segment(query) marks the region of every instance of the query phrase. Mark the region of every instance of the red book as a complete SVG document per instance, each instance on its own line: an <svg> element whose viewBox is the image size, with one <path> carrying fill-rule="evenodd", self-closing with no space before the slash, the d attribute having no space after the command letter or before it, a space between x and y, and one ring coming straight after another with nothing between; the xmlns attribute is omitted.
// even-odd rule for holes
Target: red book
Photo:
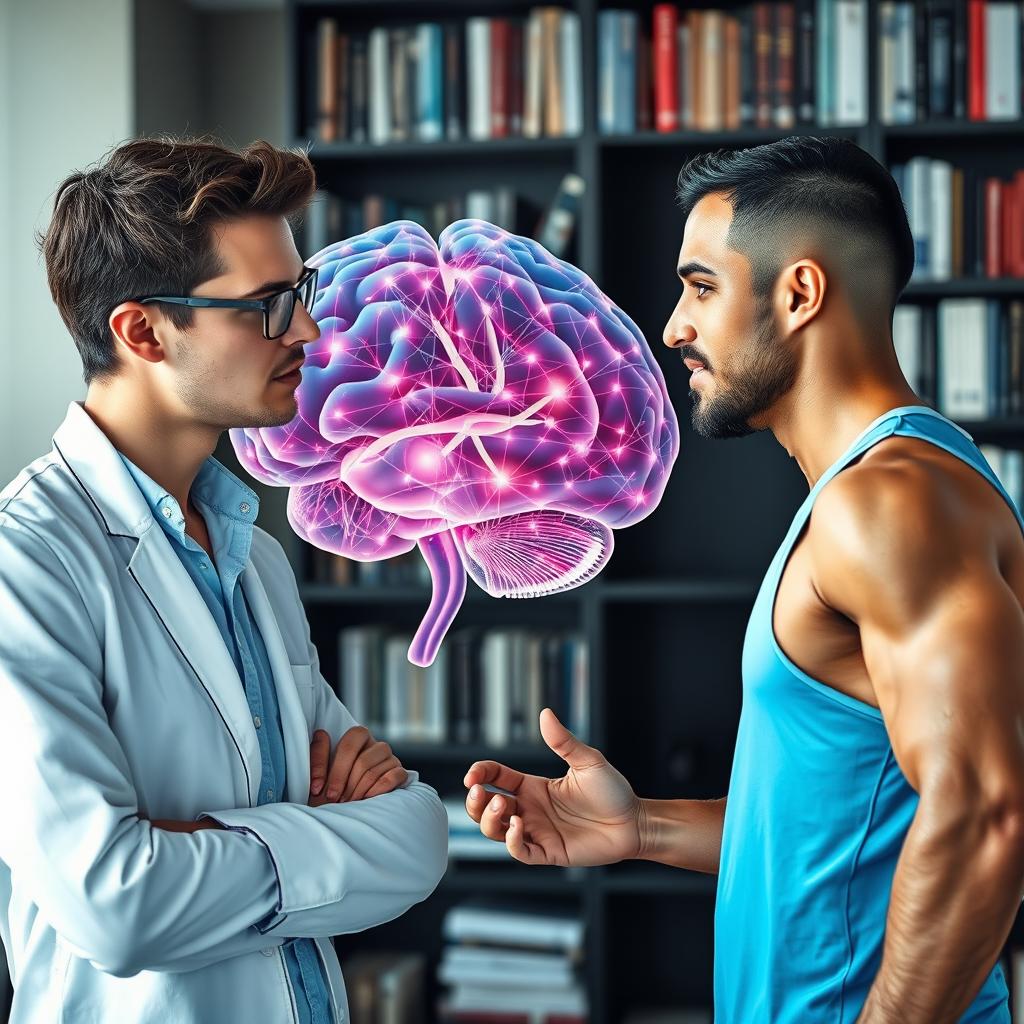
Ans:
<svg viewBox="0 0 1024 1024"><path fill-rule="evenodd" d="M995 177L987 177L984 182L985 244L985 276L989 278L997 278L1001 276L1001 257L1000 234L1001 217L1000 209L1002 194L1001 181Z"/></svg>
<svg viewBox="0 0 1024 1024"><path fill-rule="evenodd" d="M986 121L985 86L985 0L968 0L967 20L968 34L968 119L975 121Z"/></svg>
<svg viewBox="0 0 1024 1024"><path fill-rule="evenodd" d="M510 67L510 25L508 20L503 18L493 18L491 22L491 138L509 137L509 89Z"/></svg>
<svg viewBox="0 0 1024 1024"><path fill-rule="evenodd" d="M653 9L653 22L652 39L653 47L655 127L658 132L673 132L679 130L678 59L677 30L678 22L678 12L674 3L657 3Z"/></svg>

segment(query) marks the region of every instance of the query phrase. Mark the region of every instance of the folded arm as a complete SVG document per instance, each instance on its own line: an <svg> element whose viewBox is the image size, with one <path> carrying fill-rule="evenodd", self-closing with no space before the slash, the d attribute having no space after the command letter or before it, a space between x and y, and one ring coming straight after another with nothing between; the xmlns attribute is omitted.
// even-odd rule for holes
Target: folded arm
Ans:
<svg viewBox="0 0 1024 1024"><path fill-rule="evenodd" d="M306 807L284 804L220 812L227 827L188 834L162 830L142 819L126 756L110 726L102 701L102 646L79 592L59 559L37 535L7 520L0 529L0 758L0 776L19 781L8 788L0 855L71 949L100 969L123 977L144 970L185 970L283 942L290 934L325 935L363 928L395 916L431 892L445 869L444 811L434 791L411 775L402 789L353 804ZM333 730L351 717L339 703L329 706L323 695L322 727Z"/></svg>

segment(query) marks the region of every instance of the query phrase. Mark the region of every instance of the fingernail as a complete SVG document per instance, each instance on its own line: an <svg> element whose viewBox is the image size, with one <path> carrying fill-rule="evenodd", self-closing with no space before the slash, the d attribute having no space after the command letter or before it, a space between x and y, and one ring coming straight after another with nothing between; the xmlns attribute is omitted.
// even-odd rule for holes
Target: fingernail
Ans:
<svg viewBox="0 0 1024 1024"><path fill-rule="evenodd" d="M318 780L313 782L311 789L312 795L318 795L323 787L323 780Z"/></svg>
<svg viewBox="0 0 1024 1024"><path fill-rule="evenodd" d="M327 793L327 798L333 801L337 800L339 793L336 789L329 789Z"/></svg>
<svg viewBox="0 0 1024 1024"><path fill-rule="evenodd" d="M479 799L480 795L480 785L473 785L470 790L470 795L471 799L475 800Z"/></svg>
<svg viewBox="0 0 1024 1024"><path fill-rule="evenodd" d="M500 810L501 802L500 797L495 797L490 804L490 809L494 811Z"/></svg>

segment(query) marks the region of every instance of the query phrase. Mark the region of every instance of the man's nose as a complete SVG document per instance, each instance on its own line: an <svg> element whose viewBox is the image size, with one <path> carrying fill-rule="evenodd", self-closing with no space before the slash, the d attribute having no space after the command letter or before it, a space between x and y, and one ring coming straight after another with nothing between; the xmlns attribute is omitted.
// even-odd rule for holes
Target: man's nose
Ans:
<svg viewBox="0 0 1024 1024"><path fill-rule="evenodd" d="M666 324L663 333L663 343L668 347L673 349L688 343L692 344L695 340L696 333L692 326L681 317L677 315L673 315Z"/></svg>

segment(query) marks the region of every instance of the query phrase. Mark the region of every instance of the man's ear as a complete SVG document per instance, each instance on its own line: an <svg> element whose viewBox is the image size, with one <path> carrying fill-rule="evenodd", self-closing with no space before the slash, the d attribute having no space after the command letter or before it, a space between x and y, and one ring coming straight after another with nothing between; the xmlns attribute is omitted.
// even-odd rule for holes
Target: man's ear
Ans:
<svg viewBox="0 0 1024 1024"><path fill-rule="evenodd" d="M122 354L128 358L135 356L154 363L163 361L166 354L157 332L161 328L166 329L167 323L155 306L128 301L120 304L112 311L108 320L108 324L118 347L127 350Z"/></svg>
<svg viewBox="0 0 1024 1024"><path fill-rule="evenodd" d="M823 268L816 260L804 258L786 268L780 278L783 285L786 305L783 313L787 320L786 326L791 333L803 327L818 314L822 306L827 287L827 279Z"/></svg>

